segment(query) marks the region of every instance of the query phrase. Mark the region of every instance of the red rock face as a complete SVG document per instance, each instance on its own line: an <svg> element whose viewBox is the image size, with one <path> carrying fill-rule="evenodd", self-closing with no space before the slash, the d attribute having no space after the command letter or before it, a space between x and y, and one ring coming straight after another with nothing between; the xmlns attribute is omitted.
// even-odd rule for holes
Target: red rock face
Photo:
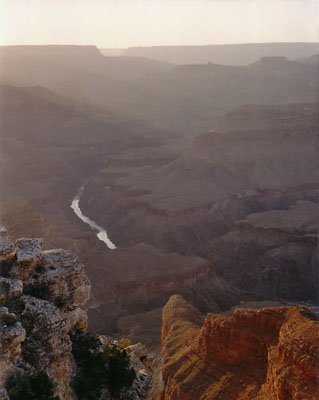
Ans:
<svg viewBox="0 0 319 400"><path fill-rule="evenodd" d="M240 399L279 400L297 399L302 400L314 400L319 398L319 382L318 378L319 364L319 322L312 319L306 308L291 307L267 308L256 310L236 310L232 317L210 314L206 318L204 325L200 328L197 312L180 297L173 296L165 307L163 313L162 348L164 389L161 400L211 400L219 399L236 400Z"/></svg>

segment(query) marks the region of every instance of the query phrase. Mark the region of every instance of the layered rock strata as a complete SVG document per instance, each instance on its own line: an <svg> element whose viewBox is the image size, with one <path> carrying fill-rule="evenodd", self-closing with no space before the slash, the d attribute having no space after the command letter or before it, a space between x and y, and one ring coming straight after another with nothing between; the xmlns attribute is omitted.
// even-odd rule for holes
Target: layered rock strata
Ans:
<svg viewBox="0 0 319 400"><path fill-rule="evenodd" d="M236 400L240 399L279 400L314 400L318 398L319 390L318 370L319 366L319 323L306 307L293 307L266 308L258 310L235 310L233 316L208 314L202 326L199 313L180 296L173 296L163 309L162 348L164 389L162 393L162 400L188 400L201 399L210 400L223 399Z"/></svg>

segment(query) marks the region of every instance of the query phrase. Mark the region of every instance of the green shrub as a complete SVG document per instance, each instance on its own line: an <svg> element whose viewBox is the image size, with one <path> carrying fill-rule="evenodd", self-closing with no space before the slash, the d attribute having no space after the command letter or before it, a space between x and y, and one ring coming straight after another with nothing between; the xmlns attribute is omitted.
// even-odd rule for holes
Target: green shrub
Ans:
<svg viewBox="0 0 319 400"><path fill-rule="evenodd" d="M54 305L59 308L63 308L66 304L66 299L61 295L57 296L54 300Z"/></svg>
<svg viewBox="0 0 319 400"><path fill-rule="evenodd" d="M2 323L10 327L11 326L15 325L17 321L17 317L9 314L5 314L7 315L3 315L1 319L2 319Z"/></svg>
<svg viewBox="0 0 319 400"><path fill-rule="evenodd" d="M21 315L20 319L23 326L26 331L26 336L25 340L21 344L21 350L23 359L31 365L36 366L39 360L38 349L39 344L36 336L32 332L34 328L35 324L35 316L29 312L25 312Z"/></svg>
<svg viewBox="0 0 319 400"><path fill-rule="evenodd" d="M35 373L16 373L8 380L7 384L7 388L9 395L10 400L59 400L59 398L54 396L54 386L51 380L45 372L40 371Z"/></svg>
<svg viewBox="0 0 319 400"><path fill-rule="evenodd" d="M107 389L114 398L120 399L122 389L131 386L135 378L135 374L134 370L129 368L129 359L125 351L114 345L101 349L101 345L98 338L80 328L79 326L75 326L69 333L72 343L72 353L78 367L78 371L72 382L72 386L79 399L93 400L99 398L103 390Z"/></svg>
<svg viewBox="0 0 319 400"><path fill-rule="evenodd" d="M27 336L25 340L21 343L21 353L24 360L25 361L32 366L35 367L37 366L40 359L39 353L39 349L38 347L39 345L36 340L33 339L33 337Z"/></svg>
<svg viewBox="0 0 319 400"><path fill-rule="evenodd" d="M136 377L134 370L130 368L129 363L129 358L127 354L126 350L121 350L118 346L112 345L107 347L106 351L108 362L108 372L107 374L108 388L111 395L116 398L120 398L120 395L123 388L127 388L132 386L133 382Z"/></svg>
<svg viewBox="0 0 319 400"><path fill-rule="evenodd" d="M36 282L36 283L25 286L23 290L24 294L28 295L45 300L50 301L51 301L51 296L50 289L47 283L41 282Z"/></svg>
<svg viewBox="0 0 319 400"><path fill-rule="evenodd" d="M35 269L36 273L40 274L46 271L45 267L43 265L39 264L38 264Z"/></svg>
<svg viewBox="0 0 319 400"><path fill-rule="evenodd" d="M22 298L21 297L11 296L7 296L5 297L4 306L8 308L9 312L16 314L19 317L21 315L25 308L25 304Z"/></svg>
<svg viewBox="0 0 319 400"><path fill-rule="evenodd" d="M30 335L35 325L35 317L32 313L28 312L24 312L20 317L21 322L26 331L26 335Z"/></svg>
<svg viewBox="0 0 319 400"><path fill-rule="evenodd" d="M22 356L25 361L34 367L37 367L39 361L42 353L50 354L50 346L47 338L42 336L40 331L38 332L33 332L35 325L37 321L36 316L29 312L24 312L20 318L22 324L26 331L26 336L25 340L21 344Z"/></svg>
<svg viewBox="0 0 319 400"><path fill-rule="evenodd" d="M7 277L11 276L10 275L10 271L13 265L13 262L9 260L4 260L0 261L0 276Z"/></svg>

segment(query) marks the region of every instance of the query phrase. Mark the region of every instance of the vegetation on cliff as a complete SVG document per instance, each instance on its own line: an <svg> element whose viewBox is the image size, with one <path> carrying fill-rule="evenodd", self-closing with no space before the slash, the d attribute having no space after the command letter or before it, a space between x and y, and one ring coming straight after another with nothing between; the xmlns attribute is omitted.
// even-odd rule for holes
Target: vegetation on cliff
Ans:
<svg viewBox="0 0 319 400"><path fill-rule="evenodd" d="M134 371L130 366L130 360L126 350L113 344L103 347L97 337L88 332L78 323L69 333L72 343L72 353L77 365L77 372L72 381L72 386L79 399L95 400L101 397L102 393L106 390L116 399L123 399L125 388L131 387L136 376Z"/></svg>
<svg viewBox="0 0 319 400"><path fill-rule="evenodd" d="M24 373L18 372L12 375L8 381L8 388L10 400L59 400L59 396L54 396L54 386L51 380L46 373L42 371L40 371L33 373Z"/></svg>
<svg viewBox="0 0 319 400"><path fill-rule="evenodd" d="M121 340L118 346L110 337L98 336L87 332L87 314L80 308L88 300L90 292L90 284L84 272L84 266L73 253L62 250L41 251L41 239L19 239L14 246L10 240L5 228L0 226L0 256L5 267L0 269L0 399L21 400L67 400L71 399L88 400L119 400L131 398L140 399L139 392L148 390L152 380L151 373L143 373L149 377L144 383L139 372L143 365L139 366L135 373L136 365L132 365L132 354L126 349L131 343L127 340Z"/></svg>

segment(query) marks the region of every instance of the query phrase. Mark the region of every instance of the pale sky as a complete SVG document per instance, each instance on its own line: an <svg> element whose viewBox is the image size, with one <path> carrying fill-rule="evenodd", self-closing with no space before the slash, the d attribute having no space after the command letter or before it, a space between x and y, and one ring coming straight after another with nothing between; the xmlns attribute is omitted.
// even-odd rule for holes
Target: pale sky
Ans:
<svg viewBox="0 0 319 400"><path fill-rule="evenodd" d="M319 41L319 0L0 0L0 45L31 44L92 44L102 48L109 48L136 46L210 44L285 41Z"/></svg>

